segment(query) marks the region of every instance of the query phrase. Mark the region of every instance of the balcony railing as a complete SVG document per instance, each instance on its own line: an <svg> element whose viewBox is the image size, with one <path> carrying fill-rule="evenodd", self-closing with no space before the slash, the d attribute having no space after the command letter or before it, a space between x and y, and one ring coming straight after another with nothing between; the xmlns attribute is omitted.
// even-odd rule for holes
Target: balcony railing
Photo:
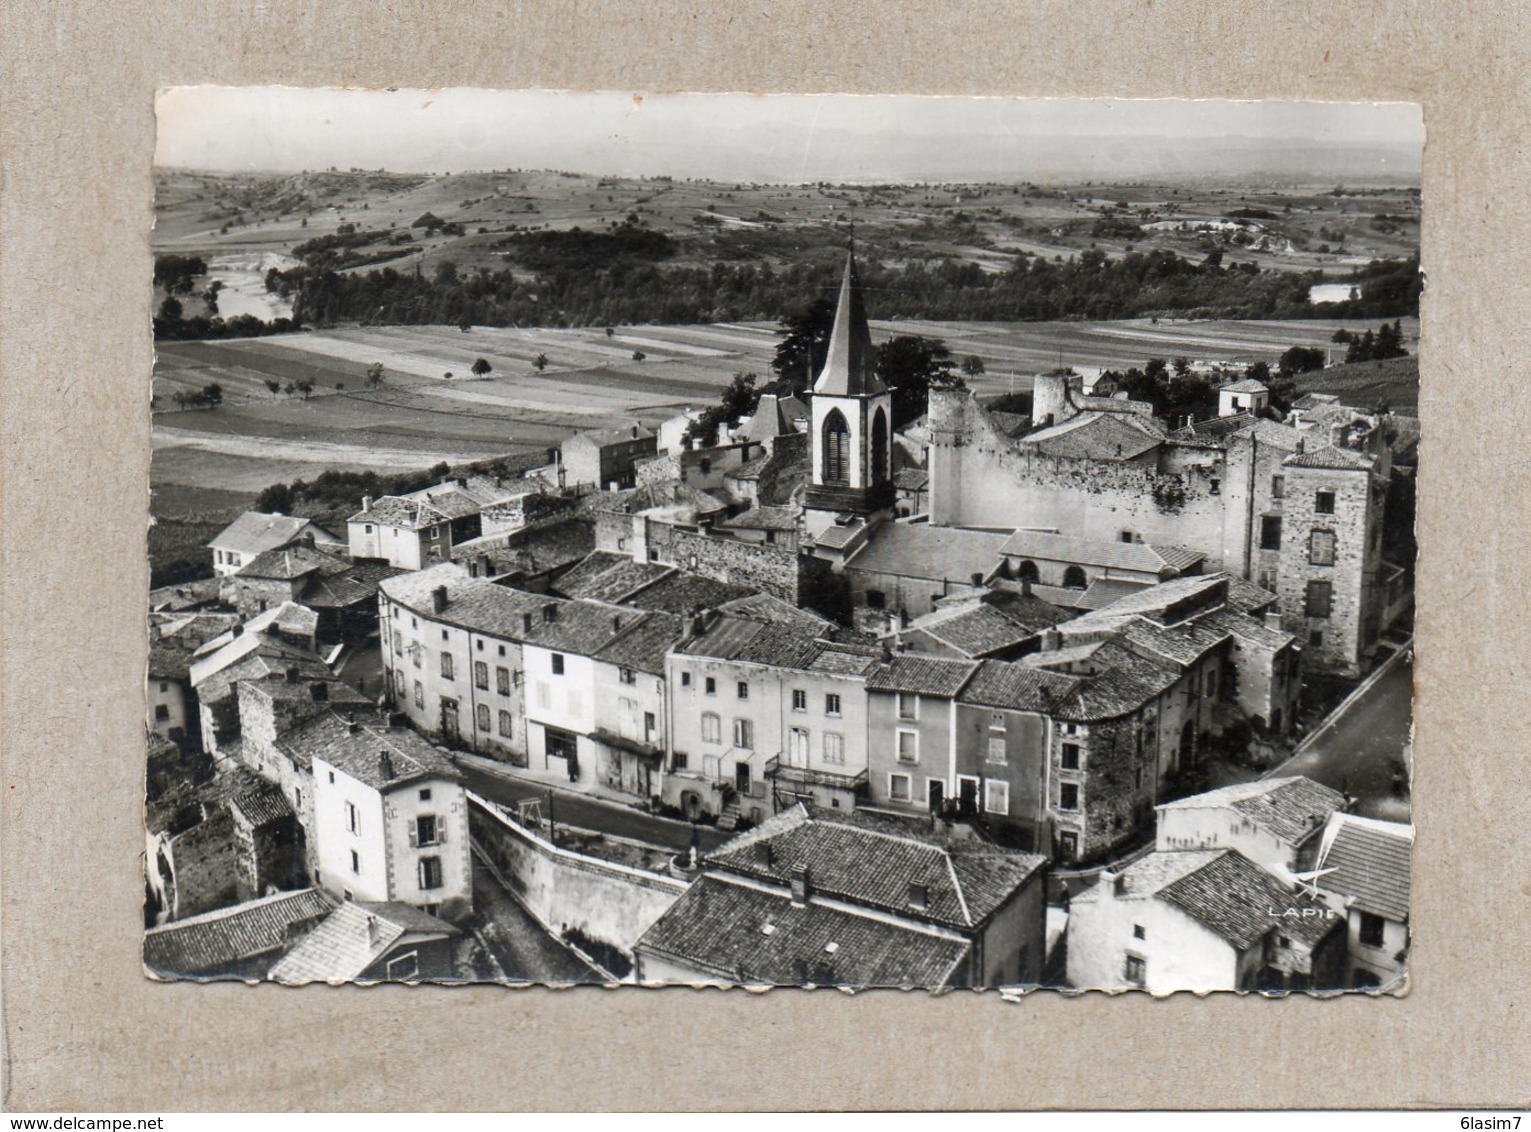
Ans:
<svg viewBox="0 0 1531 1132"><path fill-rule="evenodd" d="M869 783L869 772L864 769L856 774L845 774L791 765L782 762L779 755L767 760L764 770L765 776L776 780L783 785L815 785L854 792L864 791Z"/></svg>

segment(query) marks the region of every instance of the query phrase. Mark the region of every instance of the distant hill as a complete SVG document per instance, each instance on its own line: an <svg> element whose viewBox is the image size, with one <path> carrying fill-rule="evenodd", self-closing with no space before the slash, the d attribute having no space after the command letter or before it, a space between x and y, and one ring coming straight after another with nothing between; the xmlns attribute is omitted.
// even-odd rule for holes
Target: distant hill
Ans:
<svg viewBox="0 0 1531 1132"><path fill-rule="evenodd" d="M1294 379L1298 395L1310 392L1325 392L1340 395L1345 403L1361 408L1378 408L1383 406L1410 414L1417 414L1419 401L1419 365L1417 355L1402 358L1337 365L1299 375Z"/></svg>

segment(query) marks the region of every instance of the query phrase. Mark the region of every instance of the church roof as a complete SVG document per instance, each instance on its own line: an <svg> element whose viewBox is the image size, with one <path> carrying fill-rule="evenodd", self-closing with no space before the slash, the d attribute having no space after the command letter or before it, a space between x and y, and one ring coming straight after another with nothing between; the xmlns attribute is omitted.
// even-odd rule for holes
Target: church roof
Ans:
<svg viewBox="0 0 1531 1132"><path fill-rule="evenodd" d="M867 396L886 392L886 387L875 373L876 352L872 343L853 254L848 255L826 360L813 388L814 393L843 396Z"/></svg>

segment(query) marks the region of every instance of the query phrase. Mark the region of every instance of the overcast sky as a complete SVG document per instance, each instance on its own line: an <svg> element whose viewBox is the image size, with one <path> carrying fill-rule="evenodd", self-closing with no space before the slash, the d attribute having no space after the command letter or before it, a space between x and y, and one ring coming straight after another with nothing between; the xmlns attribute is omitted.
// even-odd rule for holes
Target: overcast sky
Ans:
<svg viewBox="0 0 1531 1132"><path fill-rule="evenodd" d="M382 91L191 87L162 92L158 101L157 165L233 171L376 168L405 172L457 172L499 168L550 169L613 175L665 175L725 180L816 181L1125 178L1267 173L1291 176L1417 178L1424 137L1420 110L1412 104L953 98L898 96L713 95L486 91L465 89Z"/></svg>

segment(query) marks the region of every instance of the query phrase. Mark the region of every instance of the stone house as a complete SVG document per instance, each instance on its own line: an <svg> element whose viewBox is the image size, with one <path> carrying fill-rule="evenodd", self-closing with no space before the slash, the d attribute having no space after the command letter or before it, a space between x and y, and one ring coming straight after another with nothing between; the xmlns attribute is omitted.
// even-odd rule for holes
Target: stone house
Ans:
<svg viewBox="0 0 1531 1132"><path fill-rule="evenodd" d="M560 446L560 462L564 487L594 486L599 489L630 488L636 484L635 466L639 460L657 455L657 439L653 432L637 423L626 427L583 431L565 439Z"/></svg>
<svg viewBox="0 0 1531 1132"><path fill-rule="evenodd" d="M1411 862L1413 843L1413 827L1335 811L1324 828L1311 883L1319 898L1347 921L1346 936L1350 968L1348 986L1361 989L1399 989L1406 979L1410 937Z"/></svg>
<svg viewBox="0 0 1531 1132"><path fill-rule="evenodd" d="M1296 891L1234 850L1152 852L1117 872L1102 873L1097 884L1071 901L1067 929L1067 980L1076 989L1143 989L1155 994L1225 990L1255 991L1330 990L1344 986L1344 932L1341 919L1308 893Z"/></svg>
<svg viewBox="0 0 1531 1132"><path fill-rule="evenodd" d="M955 700L979 666L975 661L900 653L880 662L867 674L869 800L873 806L915 813L946 814L948 800L956 796Z"/></svg>
<svg viewBox="0 0 1531 1132"><path fill-rule="evenodd" d="M269 551L300 544L313 545L315 540L333 544L337 539L308 519L276 513L245 512L210 541L208 545L213 552L215 574L220 578L237 574L250 562L260 555Z"/></svg>
<svg viewBox="0 0 1531 1132"><path fill-rule="evenodd" d="M454 959L455 946L461 929L413 905L394 902L345 902L315 926L270 969L269 979L283 984L298 985L316 982L335 983L411 982L449 979L457 975Z"/></svg>
<svg viewBox="0 0 1531 1132"><path fill-rule="evenodd" d="M347 519L349 554L353 560L378 560L403 570L420 570L436 562L449 560L455 547L482 534L482 511L516 494L520 485L505 486L503 482L488 477L462 477L405 495L363 499L362 508Z"/></svg>
<svg viewBox="0 0 1531 1132"><path fill-rule="evenodd" d="M941 987L1034 985L1040 981L1045 937L1045 858L1010 851L928 821L862 812L846 814L798 803L708 855L703 876L641 937L635 948L639 981L732 984Z"/></svg>
<svg viewBox="0 0 1531 1132"><path fill-rule="evenodd" d="M144 935L143 966L156 977L171 979L184 977L262 979L288 948L330 914L333 906L323 893L311 887L295 891L276 893L151 928Z"/></svg>
<svg viewBox="0 0 1531 1132"><path fill-rule="evenodd" d="M1306 777L1292 776L1231 785L1158 805L1157 810L1156 848L1160 851L1196 849L1235 849L1249 860L1277 876L1289 876L1312 866L1331 816L1348 808L1346 796Z"/></svg>

